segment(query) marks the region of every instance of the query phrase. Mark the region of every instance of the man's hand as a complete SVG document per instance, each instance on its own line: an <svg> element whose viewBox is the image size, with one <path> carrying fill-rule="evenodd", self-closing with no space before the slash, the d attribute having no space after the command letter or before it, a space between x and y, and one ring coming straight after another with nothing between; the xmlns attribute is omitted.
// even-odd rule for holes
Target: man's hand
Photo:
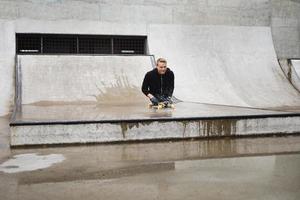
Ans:
<svg viewBox="0 0 300 200"><path fill-rule="evenodd" d="M154 97L153 95L149 93L149 94L146 96L150 99Z"/></svg>
<svg viewBox="0 0 300 200"><path fill-rule="evenodd" d="M157 98L153 96L154 97L150 98L150 102L151 101L153 105L158 105L159 102Z"/></svg>

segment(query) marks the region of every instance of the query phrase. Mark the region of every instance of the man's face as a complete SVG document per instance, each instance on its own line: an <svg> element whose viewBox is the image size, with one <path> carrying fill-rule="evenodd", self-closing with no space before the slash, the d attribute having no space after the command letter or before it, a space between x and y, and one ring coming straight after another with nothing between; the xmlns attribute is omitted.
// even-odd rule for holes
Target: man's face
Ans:
<svg viewBox="0 0 300 200"><path fill-rule="evenodd" d="M157 65L157 69L159 74L165 74L167 69L166 63L162 62L158 62Z"/></svg>

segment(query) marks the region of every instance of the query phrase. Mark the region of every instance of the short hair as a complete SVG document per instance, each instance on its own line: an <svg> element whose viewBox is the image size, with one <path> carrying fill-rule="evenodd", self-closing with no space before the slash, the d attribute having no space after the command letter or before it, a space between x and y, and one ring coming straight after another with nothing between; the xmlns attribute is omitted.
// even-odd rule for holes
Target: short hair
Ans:
<svg viewBox="0 0 300 200"><path fill-rule="evenodd" d="M159 62L167 64L167 60L163 58L158 58L156 64L160 63Z"/></svg>

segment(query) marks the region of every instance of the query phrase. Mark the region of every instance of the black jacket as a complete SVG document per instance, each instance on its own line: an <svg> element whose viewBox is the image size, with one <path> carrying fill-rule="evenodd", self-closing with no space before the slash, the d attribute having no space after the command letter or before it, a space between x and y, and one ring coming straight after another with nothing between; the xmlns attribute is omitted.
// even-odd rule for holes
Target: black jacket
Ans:
<svg viewBox="0 0 300 200"><path fill-rule="evenodd" d="M152 70L148 72L147 72L144 78L142 86L142 92L147 96L149 93L155 96L159 95L162 96L167 96L171 97L173 93L174 87L174 74L168 67L166 73L162 75L159 74L157 69L156 68Z"/></svg>

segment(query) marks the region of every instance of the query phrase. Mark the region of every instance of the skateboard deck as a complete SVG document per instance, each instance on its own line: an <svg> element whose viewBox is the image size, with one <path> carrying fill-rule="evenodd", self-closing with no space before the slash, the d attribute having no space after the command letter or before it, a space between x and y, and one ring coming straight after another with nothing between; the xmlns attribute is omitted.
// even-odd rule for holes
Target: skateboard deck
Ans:
<svg viewBox="0 0 300 200"><path fill-rule="evenodd" d="M171 104L167 103L167 104L163 102L159 102L161 103L158 103L158 105L154 105L151 103L149 104L149 108L157 109L170 108L175 108L174 104Z"/></svg>

